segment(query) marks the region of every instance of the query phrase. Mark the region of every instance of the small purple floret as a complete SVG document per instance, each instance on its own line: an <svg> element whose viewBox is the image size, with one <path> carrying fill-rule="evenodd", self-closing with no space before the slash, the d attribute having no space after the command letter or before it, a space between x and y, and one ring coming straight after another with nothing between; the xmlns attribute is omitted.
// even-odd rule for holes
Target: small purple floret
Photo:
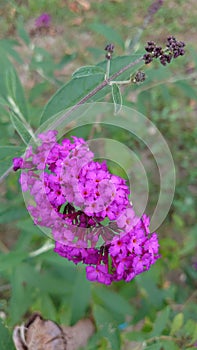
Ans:
<svg viewBox="0 0 197 350"><path fill-rule="evenodd" d="M40 15L35 21L35 26L38 28L45 27L49 27L51 22L51 17L48 13L44 13Z"/></svg>
<svg viewBox="0 0 197 350"><path fill-rule="evenodd" d="M22 169L23 163L23 158L21 157L17 158L13 158L13 170L16 171L20 169Z"/></svg>

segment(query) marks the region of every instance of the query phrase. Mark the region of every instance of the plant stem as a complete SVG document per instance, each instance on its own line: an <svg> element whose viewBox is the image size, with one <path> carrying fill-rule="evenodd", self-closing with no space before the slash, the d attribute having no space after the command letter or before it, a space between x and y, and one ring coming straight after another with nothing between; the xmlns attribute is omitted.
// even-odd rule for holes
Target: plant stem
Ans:
<svg viewBox="0 0 197 350"><path fill-rule="evenodd" d="M105 80L108 80L109 79L110 71L110 67L111 61L109 58L107 61L106 69L106 73Z"/></svg>
<svg viewBox="0 0 197 350"><path fill-rule="evenodd" d="M120 85L124 85L132 83L131 82L131 77L129 80L119 81L110 81L109 84L111 86L114 84Z"/></svg>
<svg viewBox="0 0 197 350"><path fill-rule="evenodd" d="M159 10L162 6L162 3L157 0L155 0L150 6L147 11L147 13L144 19L143 24L139 27L137 32L133 39L131 40L130 41L127 49L127 53L130 54L131 54L133 50L134 50L136 45L139 41L145 29L146 29L153 19L154 16Z"/></svg>
<svg viewBox="0 0 197 350"><path fill-rule="evenodd" d="M47 241L43 246L35 251L29 253L29 257L33 258L34 257L44 253L54 248L54 244L49 241Z"/></svg>
<svg viewBox="0 0 197 350"><path fill-rule="evenodd" d="M109 79L105 80L90 92L85 96L76 104L64 114L61 118L64 119L67 117L74 111L79 107L88 101L91 97L95 95L101 90L108 85L110 85L110 82L115 80L115 79L126 71L128 70L139 63L143 60L143 56L140 57L119 70L119 71L113 74Z"/></svg>
<svg viewBox="0 0 197 350"><path fill-rule="evenodd" d="M119 71L115 73L109 78L104 80L104 81L95 88L85 96L76 104L64 114L61 118L63 119L67 117L78 108L85 103L93 96L95 95L101 90L112 82L119 76L123 73L139 63L143 60L143 56L140 57L119 70ZM11 167L0 177L0 181L1 181L11 172L13 168ZM35 137L34 133L33 136L31 131L29 128L28 132L29 131L31 135L35 142ZM106 73L106 78L107 78L107 74ZM26 125L26 120L25 123ZM28 126L31 128L29 125Z"/></svg>
<svg viewBox="0 0 197 350"><path fill-rule="evenodd" d="M74 112L75 110L88 101L91 97L95 95L106 86L110 85L110 82L113 81L122 74L139 63L143 60L143 56L140 57L119 70L119 71L113 74L110 78L105 80L90 92L85 96L77 103L62 116L61 118L64 119ZM1 181L14 169L11 167L1 176L0 181ZM35 136L36 135L32 135L33 140ZM31 134L31 130L29 130L30 132Z"/></svg>

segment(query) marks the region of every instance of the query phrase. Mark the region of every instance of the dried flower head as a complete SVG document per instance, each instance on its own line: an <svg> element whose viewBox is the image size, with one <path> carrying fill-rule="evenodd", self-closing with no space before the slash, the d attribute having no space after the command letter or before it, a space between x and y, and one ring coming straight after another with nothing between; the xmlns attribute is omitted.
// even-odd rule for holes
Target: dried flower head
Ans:
<svg viewBox="0 0 197 350"><path fill-rule="evenodd" d="M133 82L136 83L140 83L144 81L145 81L146 77L145 72L141 71L138 71L135 75L133 79Z"/></svg>
<svg viewBox="0 0 197 350"><path fill-rule="evenodd" d="M114 46L111 42L110 44L107 44L105 48L105 51L107 51L106 56L107 59L110 60L114 51Z"/></svg>
<svg viewBox="0 0 197 350"><path fill-rule="evenodd" d="M181 41L177 41L175 37L171 36L167 38L167 43L165 48L164 49L161 47L156 45L156 43L152 41L148 41L146 47L145 45L146 54L144 54L143 58L145 62L145 64L148 64L154 60L152 59L159 58L161 64L165 66L167 64L171 62L172 58L176 58L180 56L183 56L185 53L184 46L185 48L185 43Z"/></svg>

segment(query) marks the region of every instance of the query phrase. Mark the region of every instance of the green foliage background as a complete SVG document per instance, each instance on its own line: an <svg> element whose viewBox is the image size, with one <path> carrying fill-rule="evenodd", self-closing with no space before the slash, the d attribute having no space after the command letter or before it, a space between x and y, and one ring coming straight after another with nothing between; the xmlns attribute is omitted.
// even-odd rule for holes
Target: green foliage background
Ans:
<svg viewBox="0 0 197 350"><path fill-rule="evenodd" d="M168 67L162 67L156 63L146 67L147 78L143 84L121 88L124 105L135 108L149 118L159 129L168 143L176 166L177 178L175 197L170 212L163 225L158 229L162 258L148 271L127 284L120 282L108 287L87 282L83 267L75 265L61 258L50 250L37 255L31 253L46 244L46 238L33 224L25 207L18 180L19 175L9 171L13 157L21 155L31 137L30 123L32 130L36 130L41 120L45 120L56 112L73 104L85 93L84 86L87 92L103 81L102 67L105 70L104 53L103 48L111 40L116 46L112 70L116 71L123 63L115 56L122 55L128 56L132 41L142 24L150 1L139 2L117 1L86 1L86 6L81 2L46 0L37 2L29 0L24 2L14 0L1 2L0 42L0 176L9 173L0 184L0 318L0 349L13 349L11 333L14 326L21 323L34 311L39 311L45 318L49 318L61 324L73 324L83 317L93 315L98 330L89 342L87 349L147 349L152 350L171 349L192 349L197 341L197 264L196 181L197 137L196 114L197 107L196 72L197 58L194 26L196 19L194 1L166 1L147 29L141 33L141 39L132 50L142 52L146 40L156 40L162 45L168 35L172 34L180 40L186 41L187 47L186 55L174 62ZM136 152L143 146L124 132L114 129L100 130L102 137L111 136L126 144ZM75 80L70 81L72 73L78 68L85 65L98 65L93 75L78 78L78 89L74 95L66 84L71 84L75 87ZM34 20L43 12L49 12L52 17L52 24L48 31L35 33ZM152 203L149 208L154 207L157 185L152 178L150 184ZM97 98L103 100L112 101L109 86ZM88 139L91 129L83 128L75 131L81 136ZM51 97L58 90L55 98L48 102ZM67 105L61 100L66 96ZM125 57L124 65L129 58Z"/></svg>

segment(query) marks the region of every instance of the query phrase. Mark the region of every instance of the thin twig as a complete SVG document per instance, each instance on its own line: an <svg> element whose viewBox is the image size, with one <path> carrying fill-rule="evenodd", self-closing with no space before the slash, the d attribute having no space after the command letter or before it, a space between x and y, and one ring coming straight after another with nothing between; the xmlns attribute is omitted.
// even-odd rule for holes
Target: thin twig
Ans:
<svg viewBox="0 0 197 350"><path fill-rule="evenodd" d="M86 103L88 100L94 96L101 90L105 87L111 84L109 83L112 81L113 81L119 76L131 68L139 63L143 60L143 56L140 57L119 70L119 71L115 73L107 80L105 80L101 83L95 88L85 96L76 104L63 115L58 121L59 123L62 118L63 120L68 117L78 108L82 105Z"/></svg>
<svg viewBox="0 0 197 350"><path fill-rule="evenodd" d="M29 253L29 257L31 257L32 258L42 254L54 248L54 244L52 243L49 242L51 241L47 241L42 247L34 251Z"/></svg>
<svg viewBox="0 0 197 350"><path fill-rule="evenodd" d="M159 10L162 6L163 5L163 1L159 0L157 0L153 2L148 9L142 25L138 28L138 32L137 33L134 37L133 40L130 40L127 50L128 53L131 54L136 45L139 41L144 31L152 21L154 16Z"/></svg>

